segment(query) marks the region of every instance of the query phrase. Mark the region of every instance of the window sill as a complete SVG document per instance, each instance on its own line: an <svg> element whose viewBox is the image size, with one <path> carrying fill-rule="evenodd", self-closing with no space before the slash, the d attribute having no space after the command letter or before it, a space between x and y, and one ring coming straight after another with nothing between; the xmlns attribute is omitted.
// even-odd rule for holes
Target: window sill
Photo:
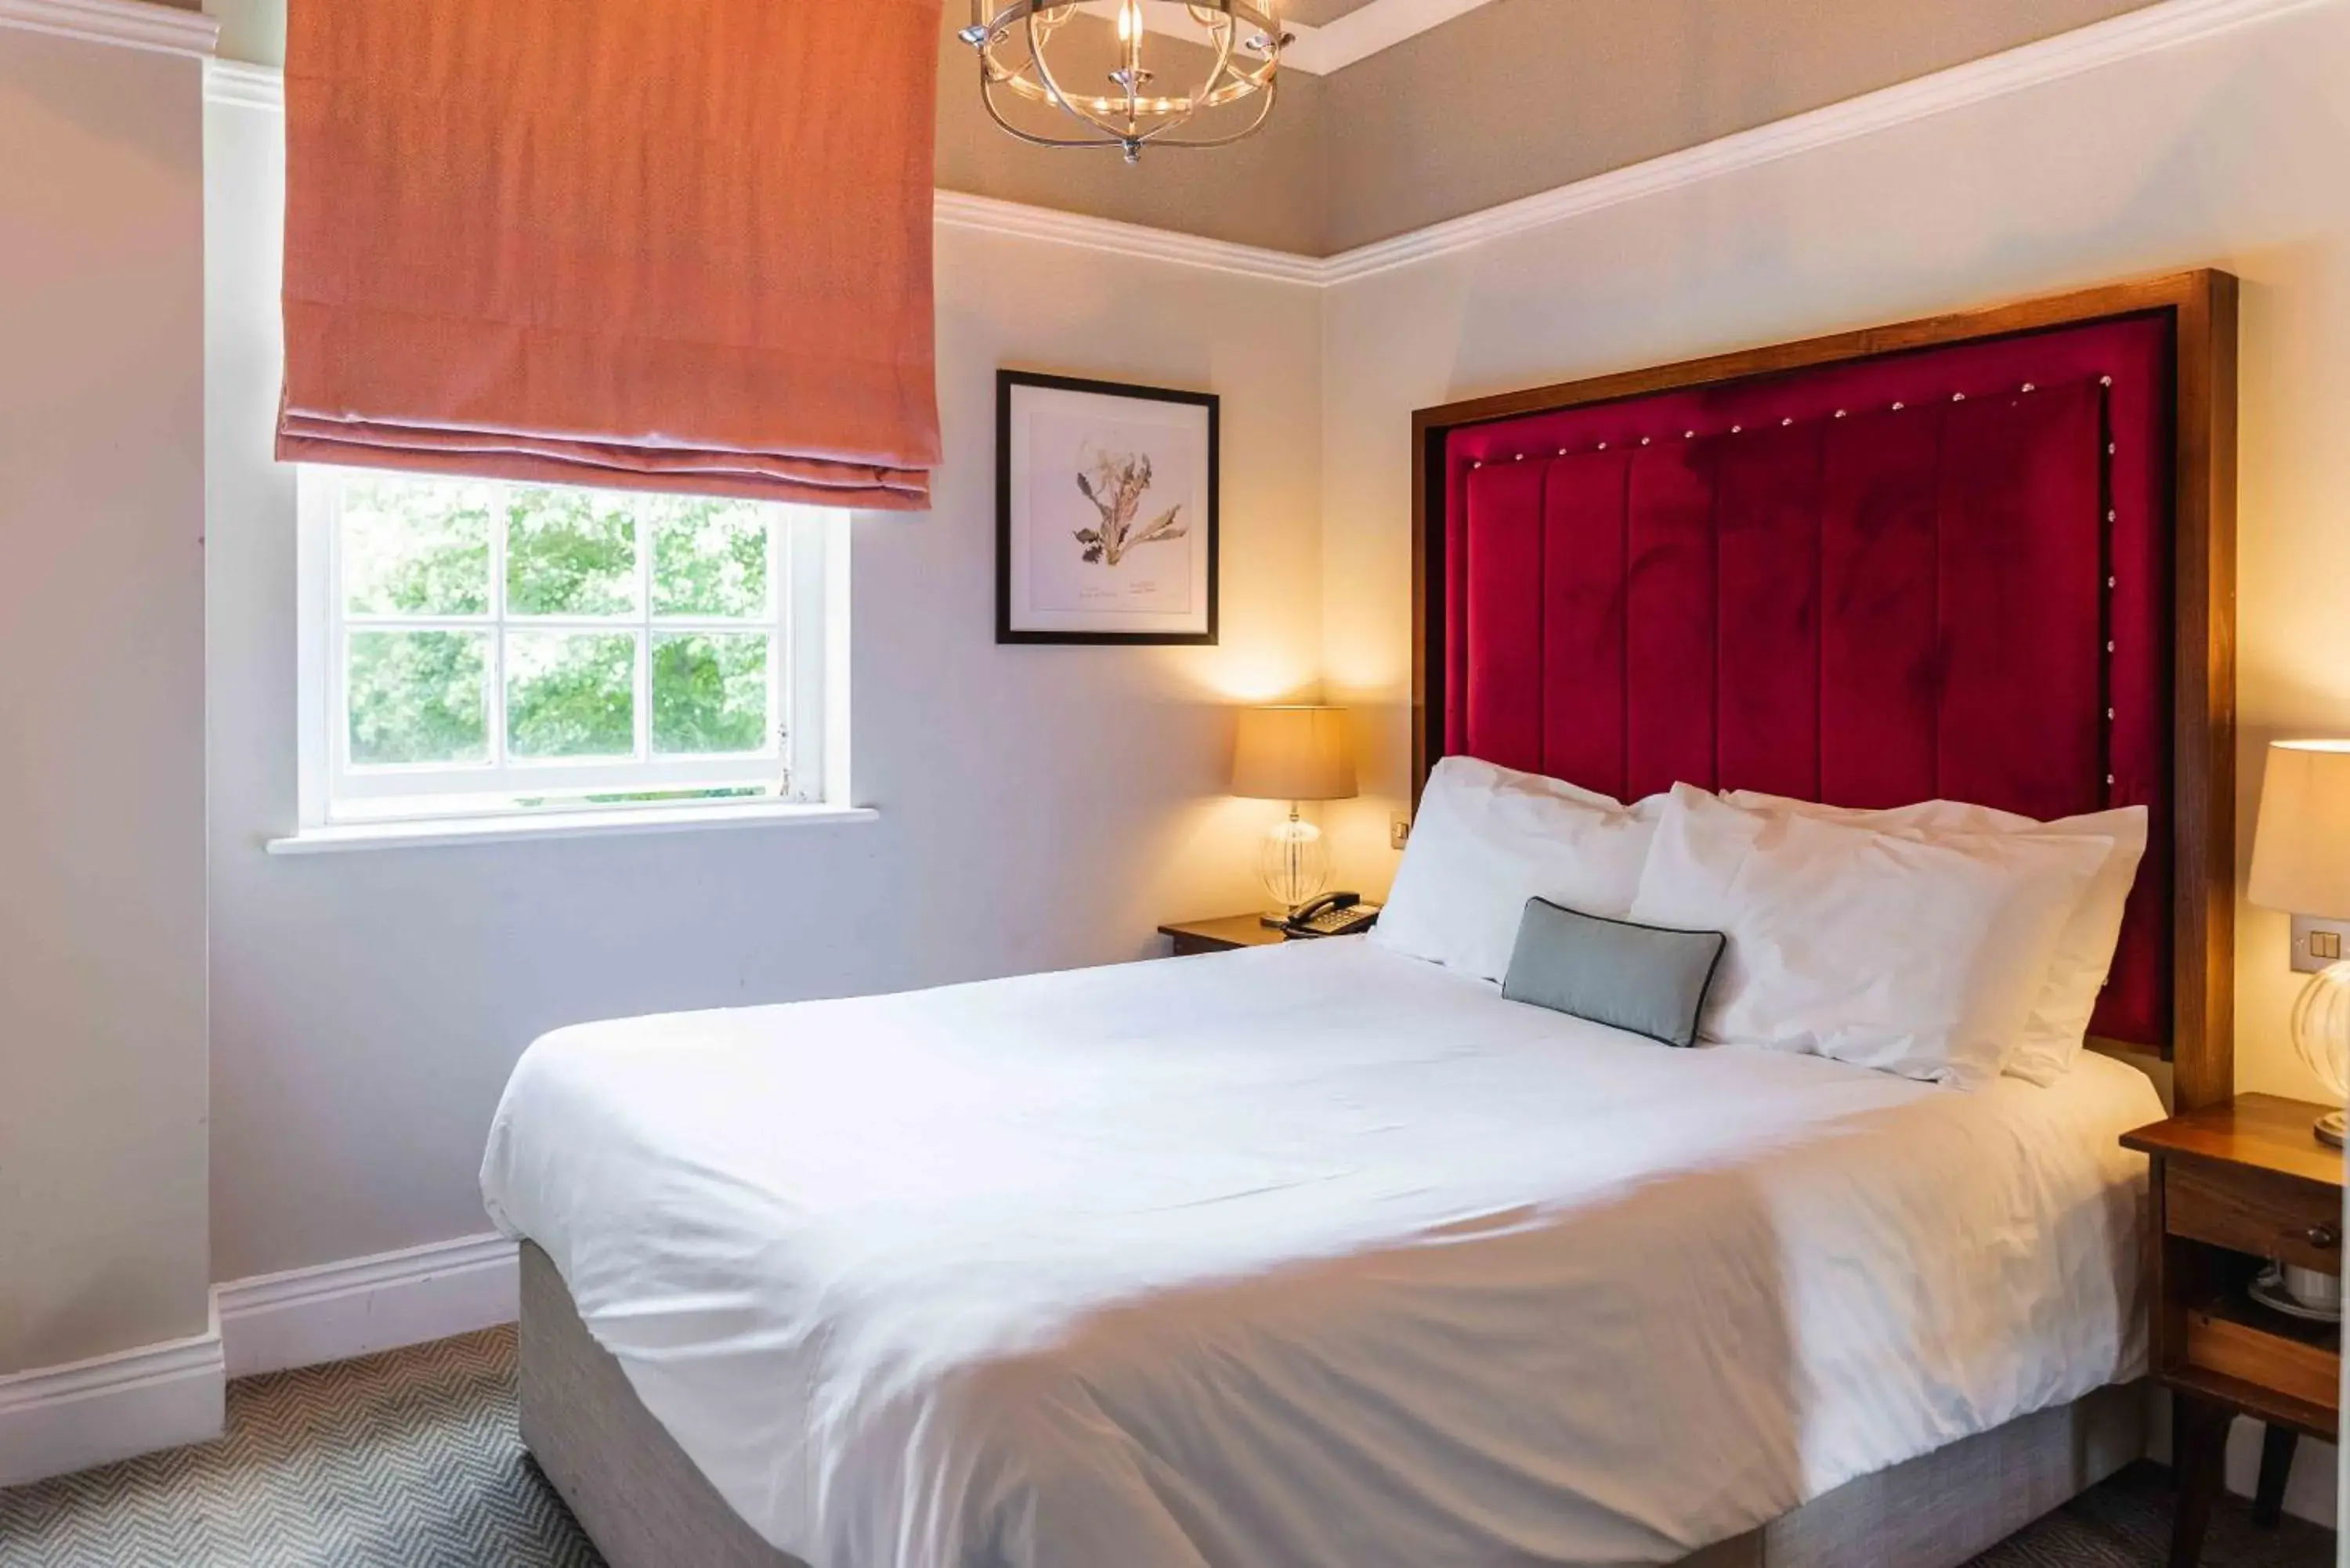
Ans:
<svg viewBox="0 0 2350 1568"><path fill-rule="evenodd" d="M877 821L879 814L871 808L778 804L705 805L611 811L565 812L528 816L504 815L338 825L306 828L293 836L267 840L265 846L271 856L301 856L392 849L443 847L479 844L738 829L847 825Z"/></svg>

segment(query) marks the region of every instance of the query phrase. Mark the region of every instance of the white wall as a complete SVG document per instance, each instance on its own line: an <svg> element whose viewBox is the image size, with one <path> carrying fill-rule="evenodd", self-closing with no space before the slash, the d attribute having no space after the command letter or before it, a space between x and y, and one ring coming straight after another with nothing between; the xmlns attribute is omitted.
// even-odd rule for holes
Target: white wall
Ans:
<svg viewBox="0 0 2350 1568"><path fill-rule="evenodd" d="M2216 265L2243 277L2240 703L2242 724L2242 863L2247 866L2264 742L2281 733L2350 734L2350 186L2342 171L2350 128L2350 4L2331 3L1814 151L1588 213L1480 248L1339 285L1325 302L1325 614L1329 696L1370 710L1369 798L1334 816L1341 864L1357 882L1384 883L1395 861L1385 846L1387 812L1409 788L1409 411L1457 399L2183 267ZM2285 918L2245 905L2239 909L2239 1087L2321 1098L2283 1035L2296 978L2287 973Z"/></svg>
<svg viewBox="0 0 2350 1568"><path fill-rule="evenodd" d="M271 463L282 128L274 112L214 104L210 122L210 656L214 1278L234 1278L451 1238L485 1228L474 1179L491 1112L515 1057L536 1034L566 1022L635 1012L876 991L1146 955L1159 920L1252 908L1255 835L1265 808L1223 798L1232 703L1313 691L1319 659L1319 325L1310 288L944 228L938 247L941 389L947 455L930 514L863 516L853 526L855 798L880 809L879 823L272 859L261 844L296 823L294 532L291 473ZM1214 649L997 648L993 639L993 371L1002 365L1211 389L1224 395L1222 645Z"/></svg>
<svg viewBox="0 0 2350 1568"><path fill-rule="evenodd" d="M0 29L0 1375L203 1331L205 1324L205 1103L203 704L200 73L196 62Z"/></svg>

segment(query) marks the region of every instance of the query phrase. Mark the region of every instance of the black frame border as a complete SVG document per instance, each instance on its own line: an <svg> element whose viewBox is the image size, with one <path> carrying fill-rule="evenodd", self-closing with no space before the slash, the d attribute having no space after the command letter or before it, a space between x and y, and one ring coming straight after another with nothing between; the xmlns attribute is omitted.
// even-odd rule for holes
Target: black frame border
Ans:
<svg viewBox="0 0 2350 1568"><path fill-rule="evenodd" d="M996 424L996 642L1000 645L1154 646L1218 646L1220 638L1221 520L1221 400L1218 394L1001 369L997 372ZM1208 421L1207 587L1206 631L1200 633L1136 632L1086 632L1017 630L1011 627L1011 539L1013 496L1010 466L1012 414L1014 391L1018 387L1075 392L1205 408Z"/></svg>

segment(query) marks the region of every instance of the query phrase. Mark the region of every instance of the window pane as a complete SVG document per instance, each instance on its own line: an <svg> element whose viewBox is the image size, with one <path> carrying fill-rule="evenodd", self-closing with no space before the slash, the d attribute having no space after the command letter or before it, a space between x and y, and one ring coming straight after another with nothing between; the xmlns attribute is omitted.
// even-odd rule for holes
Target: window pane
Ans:
<svg viewBox="0 0 2350 1568"><path fill-rule="evenodd" d="M673 754L754 753L765 748L770 726L768 708L769 638L764 634L665 635L655 639L652 665L652 746L655 753Z"/></svg>
<svg viewBox="0 0 2350 1568"><path fill-rule="evenodd" d="M625 615L636 611L637 564L632 497L619 494L544 487L516 487L510 492L507 572L507 610L515 615L577 616Z"/></svg>
<svg viewBox="0 0 2350 1568"><path fill-rule="evenodd" d="M490 531L494 492L480 483L354 477L343 481L339 552L348 614L484 616L490 610Z"/></svg>
<svg viewBox="0 0 2350 1568"><path fill-rule="evenodd" d="M537 758L633 755L635 747L634 679L636 639L633 634L536 632L509 634L506 642L507 743L514 756Z"/></svg>
<svg viewBox="0 0 2350 1568"><path fill-rule="evenodd" d="M350 761L356 765L482 762L487 760L487 635L483 633L443 631L361 631L350 635L346 675Z"/></svg>
<svg viewBox="0 0 2350 1568"><path fill-rule="evenodd" d="M639 516L650 524L653 538L652 607L656 615L747 618L764 616L768 601L767 514L756 504L735 501L663 498L639 508Z"/></svg>

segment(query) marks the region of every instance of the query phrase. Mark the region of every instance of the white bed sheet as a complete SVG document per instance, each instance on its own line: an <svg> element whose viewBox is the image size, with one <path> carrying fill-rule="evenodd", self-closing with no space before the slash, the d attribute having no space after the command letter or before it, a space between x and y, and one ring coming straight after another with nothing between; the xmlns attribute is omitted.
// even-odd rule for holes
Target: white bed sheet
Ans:
<svg viewBox="0 0 2350 1568"><path fill-rule="evenodd" d="M2011 1080L1969 1094L1815 1058L1731 1048L1679 1052L1500 998L1493 986L1348 939L860 999L603 1023L554 1033L525 1054L494 1122L483 1184L495 1222L550 1253L595 1337L717 1490L769 1542L823 1568L1356 1568L1663 1563L1757 1525L1840 1483L2138 1372L2137 1248L2145 1168L2114 1137L2161 1114L2147 1079L2094 1055L2052 1089Z"/></svg>

